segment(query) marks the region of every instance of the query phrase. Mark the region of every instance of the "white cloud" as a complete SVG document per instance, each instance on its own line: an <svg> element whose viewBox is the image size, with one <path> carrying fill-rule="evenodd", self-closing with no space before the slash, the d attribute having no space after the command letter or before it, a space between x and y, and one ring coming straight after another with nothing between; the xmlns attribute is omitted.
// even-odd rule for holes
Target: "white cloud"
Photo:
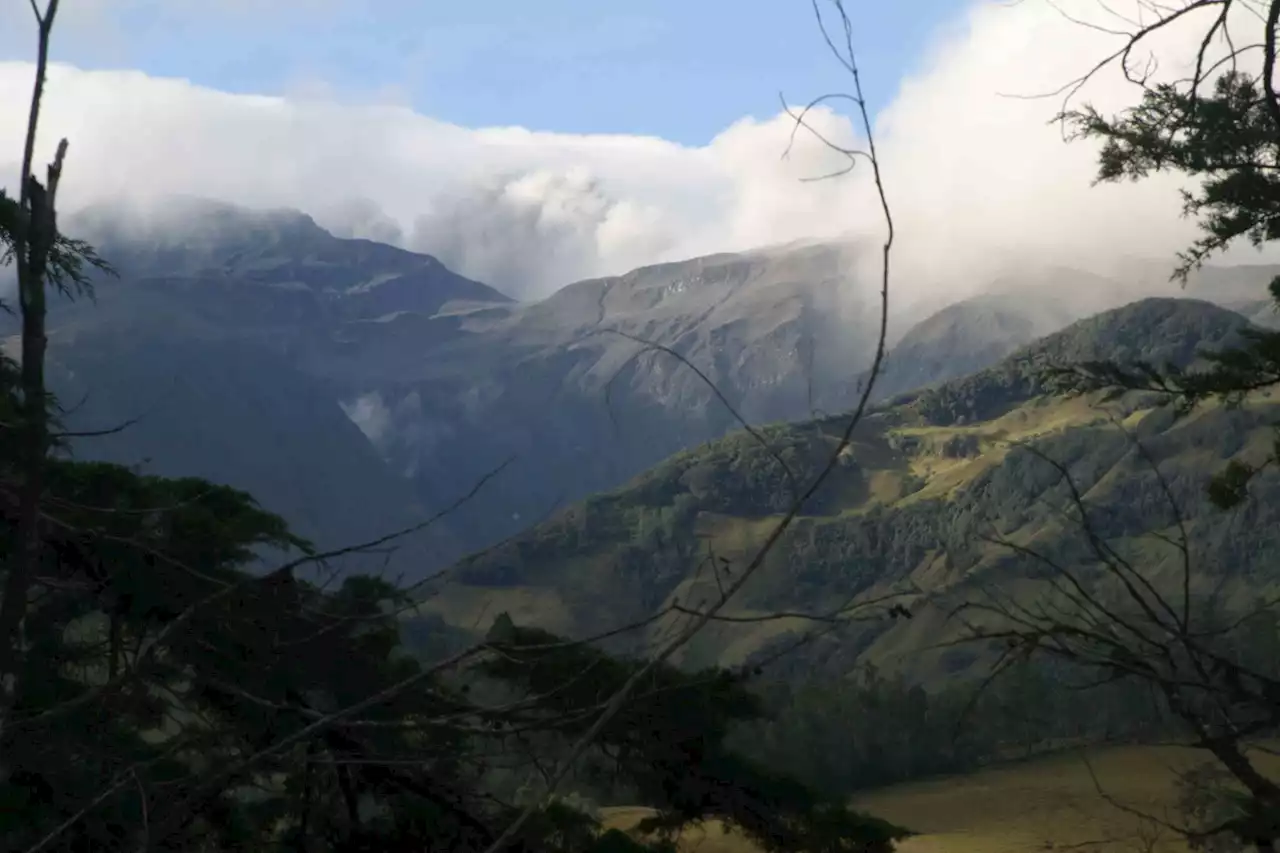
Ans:
<svg viewBox="0 0 1280 853"><path fill-rule="evenodd" d="M842 162L805 133L788 159L781 158L791 128L786 117L736 123L703 147L685 147L656 138L564 135L513 128L468 129L433 120L402 107L295 98L235 96L134 72L88 72L60 65L52 69L39 149L46 154L60 135L72 140L63 198L71 206L123 195L149 200L173 193L205 195L252 205L300 207L341 232L400 240L516 295L541 295L573 279L620 272L646 262L847 233L878 239L883 227L864 170L848 179L805 183L798 178L827 173ZM904 300L936 299L939 288L962 295L998 270L1053 263L1103 267L1126 255L1168 256L1194 233L1180 216L1175 180L1093 188L1094 152L1088 144L1066 145L1049 121L1059 102L1000 97L1054 89L1113 46L1106 34L1072 25L1044 1L1018 3L980 3L941 39L878 119L876 129L898 233ZM30 65L0 62L0 104L24 103L30 82ZM1121 104L1135 92L1111 72L1083 94L1105 105ZM0 150L19 152L22 110L0 114ZM822 111L812 118L829 137L851 142L856 135L849 119ZM1074 14L1101 15L1093 0L1058 3ZM1198 34L1187 29L1178 38L1191 45ZM833 59L833 86L845 83Z"/></svg>

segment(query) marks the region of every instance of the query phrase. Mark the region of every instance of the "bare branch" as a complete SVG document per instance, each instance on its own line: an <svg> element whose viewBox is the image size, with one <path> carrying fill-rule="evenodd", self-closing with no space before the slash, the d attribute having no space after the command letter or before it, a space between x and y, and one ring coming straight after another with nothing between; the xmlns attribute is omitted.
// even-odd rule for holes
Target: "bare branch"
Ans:
<svg viewBox="0 0 1280 853"><path fill-rule="evenodd" d="M715 604L700 613L687 628L681 631L660 651L634 672L614 694L594 723L576 741L548 787L547 796L551 795L607 724L619 713L639 684L653 669L666 661L710 623L757 571L805 505L837 466L842 452L849 446L854 432L866 411L883 363L886 346L889 302L890 260L894 239L894 226L874 145L874 134L862 89L860 74L852 44L852 25L841 0L832 0L842 22L847 56L837 49L828 32L816 0L814 10L824 38L832 51L851 74L854 90L852 97L858 106L863 128L868 140L868 151L877 192L886 223L887 232L882 251L881 305L879 331L876 350L868 380L831 456L805 491L796 498L787 512L774 526L757 552ZM487 849L485 853L496 853L506 847L539 808L536 801L527 806Z"/></svg>

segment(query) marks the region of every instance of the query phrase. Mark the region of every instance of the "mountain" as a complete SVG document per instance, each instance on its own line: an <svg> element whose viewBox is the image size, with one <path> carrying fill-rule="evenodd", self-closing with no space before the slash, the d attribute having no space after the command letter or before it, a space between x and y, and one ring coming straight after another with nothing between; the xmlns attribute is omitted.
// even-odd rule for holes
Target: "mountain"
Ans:
<svg viewBox="0 0 1280 853"><path fill-rule="evenodd" d="M738 425L731 408L751 423L806 416L836 379L865 364L870 352L868 312L848 311L843 249L825 246L786 252L715 256L639 269L622 276L573 283L546 300L502 311L479 311L457 317L460 336L424 355L417 340L393 362L369 332L369 357L361 362L361 374L342 373L354 398L348 404L378 415L371 437L394 466L423 482L471 483L509 458L500 485L457 517L480 545L517 531L560 505L615 486L671 454L720 435ZM814 352L818 341L858 341L867 352L852 356L832 350Z"/></svg>
<svg viewBox="0 0 1280 853"><path fill-rule="evenodd" d="M121 273L119 280L105 279L97 284L97 305L63 306L58 318L65 323L74 315L84 322L101 323L104 308L137 317L164 311L167 320L185 320L189 334L260 336L287 351L303 351L326 344L322 339L343 323L376 320L394 312L434 313L458 304L511 304L510 299L492 288L451 272L434 258L366 240L337 238L318 226L309 216L293 210L249 210L212 201L184 198L147 217L112 208L92 208L69 219L67 232L86 235Z"/></svg>
<svg viewBox="0 0 1280 853"><path fill-rule="evenodd" d="M244 379L261 399L279 397L279 408L247 410L230 383L192 382L180 416L152 421L170 439L150 453L146 442L84 440L76 451L127 461L147 457L167 471L221 471L258 493L285 475L298 485L268 505L311 529L347 533L359 512L321 508L323 494L350 494L375 527L395 528L399 519L442 511L485 483L439 524L441 560L397 558L396 568L419 574L459 554L492 544L591 494L616 487L672 455L737 429L739 416L753 423L796 421L848 409L856 399L874 348L879 306L871 289L854 277L857 246L800 244L649 266L622 275L572 283L541 302L519 303L422 255L365 240L339 239L296 210L257 211L186 198L154 211L99 207L67 220L68 232L91 239L122 274L97 283L96 300L55 304L51 356L70 372L119 389L128 406L89 396L113 416L132 418L154 398L140 391L244 350ZM1156 267L1143 267L1130 284L1065 269L1026 272L992 282L985 295L950 305L942 298L933 316L895 315L893 346L875 390L878 400L966 375L1154 280ZM1205 274L1231 298L1262 293L1263 267ZM316 411L314 430L281 412ZM113 348L122 336L138 339L128 358ZM202 426L216 425L225 442L200 439ZM339 413L360 430L338 426ZM272 465L292 459L290 473ZM83 389L61 389L70 400Z"/></svg>
<svg viewBox="0 0 1280 853"><path fill-rule="evenodd" d="M1081 320L1062 330L1022 348L994 366L937 387L927 387L897 398L899 404L909 405L931 425L946 426L996 417L1012 402L1017 402L1040 391L1038 374L1043 366L1110 360L1126 364L1141 363L1184 366L1194 363L1201 348L1221 346L1232 339L1248 322L1238 314L1200 300L1152 298Z"/></svg>
<svg viewBox="0 0 1280 853"><path fill-rule="evenodd" d="M471 304L502 305L511 301L492 289L451 272L431 258L367 241L335 239L306 216L292 211L249 212L216 203L187 201L176 211L180 229L143 228L140 222L94 210L71 220L67 228L90 234L121 276L96 280L93 300L55 300L50 314L50 384L67 410L63 420L72 432L93 432L129 423L113 434L73 439L70 447L77 456L125 463L161 474L202 476L245 489L323 549L363 543L422 522L443 503L391 469L341 407L342 390L326 377L302 368L317 351L331 352L336 330L405 307L433 313ZM345 556L340 564L418 576L448 564L466 549L441 522L399 543L396 552Z"/></svg>
<svg viewBox="0 0 1280 853"><path fill-rule="evenodd" d="M411 527L427 514L410 483L392 473L335 401L330 389L294 368L269 349L235 340L197 341L135 328L52 335L48 365L50 381L66 411L62 423L69 432L109 432L71 440L71 450L77 456L134 465L161 475L196 476L246 489L263 505L287 516L295 531L325 551L371 541L391 531ZM406 537L390 566L397 570L416 571L444 565L460 551L443 526ZM388 562L385 552L345 556L335 564L346 570L382 571Z"/></svg>
<svg viewBox="0 0 1280 853"><path fill-rule="evenodd" d="M947 306L910 327L889 351L875 386L875 398L882 399L972 373L995 363L1021 346L1062 328L1086 312L1057 300L1029 297L1025 294L998 291L975 297ZM864 373L857 378L855 385L866 383L870 377Z"/></svg>
<svg viewBox="0 0 1280 853"><path fill-rule="evenodd" d="M850 360L843 352L815 347L815 341L864 340L870 326L847 292L847 249L825 245L700 258L569 285L546 300L523 305L446 269L435 259L370 242L336 238L296 211L248 211L211 202L185 200L157 221L104 210L88 211L73 222L119 268L122 277L97 283L97 301L58 305L51 316L55 356L62 340L83 341L63 359L108 361L109 352L94 353L89 333L103 330L184 341L218 360L220 347L251 345L265 365L275 358L329 396L363 432L390 472L409 481L417 501L434 512L448 506L505 463L503 473L445 523L463 550L487 545L567 502L616 485L672 453L722 434L738 424L719 396L750 421L806 416L828 380L865 365L870 349ZM201 470L246 467L221 464L210 445L189 441L168 462ZM206 422L218 422L225 390L207 384L207 399L192 404ZM114 367L126 387L156 380L128 377L132 362ZM700 366L702 377L681 364L681 357ZM637 337L671 351L647 350ZM316 465L332 458L317 446Z"/></svg>
<svg viewBox="0 0 1280 853"><path fill-rule="evenodd" d="M1090 555L1077 530L1061 521L1065 494L1053 467L1015 445L1026 441L1067 468L1099 511L1094 523L1124 554L1139 554L1158 576L1178 555L1146 534L1174 525L1160 483L1119 423L1142 441L1178 500L1209 581L1225 577L1224 592L1265 587L1278 535L1280 475L1264 474L1248 507L1226 518L1208 509L1202 485L1227 459L1268 450L1280 404L1266 398L1240 413L1212 405L1179 419L1149 396L1129 395L1104 406L1098 397L1050 397L1036 379L1038 367L1100 357L1192 365L1196 348L1229 345L1249 323L1238 315L1202 301L1154 298L1090 317L1016 351L989 369L892 401L864 420L830 478L724 613L734 621L714 623L681 653L684 664L748 664L766 657L816 624L797 617L769 618L775 612L825 614L907 584L914 585L913 620L860 622L790 658L794 666L843 674L858 662L911 667L919 674L942 678L974 664L972 650L937 648L956 627L945 616L959 599L987 586L1029 597L1039 581L1016 552L991 540L997 534L1070 564L1088 565ZM725 575L746 565L791 501L788 476L778 459L804 484L825 464L845 423L838 417L763 429L767 450L744 431L676 455L616 490L587 499L461 567L432 607L459 627L477 619L484 608L582 637L634 622L644 626L614 644L649 643L666 634L679 614L660 615L675 601L691 608L714 598Z"/></svg>

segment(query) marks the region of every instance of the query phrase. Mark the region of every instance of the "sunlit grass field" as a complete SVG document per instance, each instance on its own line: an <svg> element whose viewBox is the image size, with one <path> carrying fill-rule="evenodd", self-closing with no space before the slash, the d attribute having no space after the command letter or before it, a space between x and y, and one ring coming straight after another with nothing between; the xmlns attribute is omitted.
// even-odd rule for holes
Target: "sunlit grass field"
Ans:
<svg viewBox="0 0 1280 853"><path fill-rule="evenodd" d="M1187 846L1157 823L1130 813L1127 808L1171 822L1178 821L1173 809L1175 772L1205 760L1201 752L1175 747L1128 747L1066 754L988 769L966 776L943 778L892 787L860 797L856 806L920 833L899 845L901 853L1030 853L1034 851L1077 850L1098 853L1181 853ZM717 823L686 831L681 850L702 853L755 853L756 848L737 835L726 835ZM603 820L609 827L630 828L649 812L643 808L604 809ZM1280 770L1280 762L1262 757L1259 762Z"/></svg>

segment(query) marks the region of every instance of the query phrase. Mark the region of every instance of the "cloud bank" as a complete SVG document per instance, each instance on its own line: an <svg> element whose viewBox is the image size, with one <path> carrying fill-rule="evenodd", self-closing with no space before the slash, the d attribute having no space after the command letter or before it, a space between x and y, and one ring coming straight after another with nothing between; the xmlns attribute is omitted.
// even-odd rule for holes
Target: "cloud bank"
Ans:
<svg viewBox="0 0 1280 853"><path fill-rule="evenodd" d="M138 72L88 72L60 64L51 70L39 151L47 155L61 135L72 141L62 196L65 208L121 198L148 203L175 194L207 196L248 205L299 207L339 234L372 237L432 253L452 267L519 297L540 297L575 279L618 273L646 263L797 240L850 237L876 243L885 229L865 167L840 180L803 182L843 165L843 160L805 133L784 160L792 124L786 116L738 121L701 148L646 137L565 135L517 128L463 128L392 105L226 94L180 80L152 78ZM1177 181L1161 178L1134 185L1092 187L1095 150L1086 143L1067 145L1050 121L1060 101L1004 97L1054 90L1116 46L1114 37L1073 24L1046 2L978 3L944 32L876 121L875 130L897 231L900 298L911 303L970 294L997 273L1057 263L1103 270L1132 256L1167 257L1193 237L1193 226L1180 218ZM28 97L32 67L21 63L0 63L0 103L21 104ZM1136 91L1110 72L1081 93L1104 108L1129 102ZM848 117L820 110L810 120L829 139L856 144L859 135ZM0 113L0 151L21 151L21 109ZM1085 18L1102 14L1094 0L1063 1L1057 8ZM1186 28L1171 47L1196 44L1197 31ZM832 59L832 88L848 84ZM12 185L18 168L8 165L0 183Z"/></svg>

